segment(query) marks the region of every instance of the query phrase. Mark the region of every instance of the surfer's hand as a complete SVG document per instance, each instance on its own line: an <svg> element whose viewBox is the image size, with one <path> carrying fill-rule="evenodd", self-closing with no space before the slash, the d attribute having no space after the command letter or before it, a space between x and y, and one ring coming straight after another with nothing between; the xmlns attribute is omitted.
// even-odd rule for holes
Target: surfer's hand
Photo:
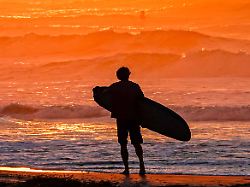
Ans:
<svg viewBox="0 0 250 187"><path fill-rule="evenodd" d="M101 87L97 86L93 88L92 91L94 92Z"/></svg>

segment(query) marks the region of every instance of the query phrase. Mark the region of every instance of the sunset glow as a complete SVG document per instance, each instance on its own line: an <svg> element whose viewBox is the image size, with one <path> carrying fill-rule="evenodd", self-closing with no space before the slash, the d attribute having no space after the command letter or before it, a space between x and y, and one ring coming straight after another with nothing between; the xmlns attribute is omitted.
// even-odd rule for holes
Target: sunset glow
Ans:
<svg viewBox="0 0 250 187"><path fill-rule="evenodd" d="M57 0L0 0L0 167L0 171L50 172L50 168L65 172L72 170L102 172L120 172L123 167L120 155L120 147L117 141L117 130L116 121L104 107L94 100L93 88L100 86L108 87L118 81L117 70L122 66L128 67L131 73L129 79L139 85L141 99L145 99L142 95L158 103L156 113L171 109L183 118L182 122L191 129L192 139L188 143L149 128L142 128L145 151L145 163L149 173L159 174L174 173L193 175L238 175L249 176L250 101L250 0ZM162 117L151 117L151 124L161 124L162 129L176 123L165 120L166 114L161 113ZM131 173L138 173L137 155L131 147ZM178 124L168 129L179 131ZM111 100L116 96L111 96L107 103L112 107ZM142 126L144 121L140 119L137 127ZM139 114L135 113L134 118L139 119ZM127 99L116 99L125 103ZM150 114L155 112L143 111ZM128 109L134 109L136 105ZM36 170L30 168L41 168Z"/></svg>
<svg viewBox="0 0 250 187"><path fill-rule="evenodd" d="M166 29L183 29L222 35L233 35L231 36L250 39L249 32L249 3L244 0L236 1L216 0L218 1L205 0L201 1L193 0L176 0L178 1L167 0L163 1L159 0L153 1L149 0L123 1L101 0L96 1L92 0L66 1L59 1L57 2L48 0L35 2L18 0L13 1L1 0L1 11L0 20L3 26L0 32L0 35L20 35L29 33L50 34L56 35L60 33L69 34L81 34L100 30L104 28L110 28L122 32L126 32L131 30L152 30L157 28ZM234 28L235 24L239 26Z"/></svg>

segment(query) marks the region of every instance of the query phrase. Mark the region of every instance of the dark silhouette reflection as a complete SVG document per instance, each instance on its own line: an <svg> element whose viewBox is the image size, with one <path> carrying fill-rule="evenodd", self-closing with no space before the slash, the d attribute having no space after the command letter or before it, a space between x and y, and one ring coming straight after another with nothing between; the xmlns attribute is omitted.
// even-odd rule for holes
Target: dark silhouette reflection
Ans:
<svg viewBox="0 0 250 187"><path fill-rule="evenodd" d="M145 174L139 176L141 176L139 183L143 186L148 186L149 185L149 181L148 183L147 178Z"/></svg>
<svg viewBox="0 0 250 187"><path fill-rule="evenodd" d="M114 83L110 86L108 90L111 95L111 117L116 118L117 122L117 131L118 141L121 146L121 155L125 168L125 169L122 173L128 176L129 172L128 156L129 157L127 146L128 141L127 140L129 133L131 142L135 149L136 154L139 158L140 168L139 174L144 176L145 170L143 158L143 150L141 145L143 142L142 136L140 130L140 123L138 119L138 115L136 109L136 104L139 99L144 97L144 95L138 84L135 83L129 80L130 70L126 67L122 67L117 70L116 74L119 81Z"/></svg>
<svg viewBox="0 0 250 187"><path fill-rule="evenodd" d="M151 186L149 182L146 177L146 175L140 175L139 179L137 176L133 175L126 175L123 180L121 184L118 186L124 187L131 186L144 187Z"/></svg>

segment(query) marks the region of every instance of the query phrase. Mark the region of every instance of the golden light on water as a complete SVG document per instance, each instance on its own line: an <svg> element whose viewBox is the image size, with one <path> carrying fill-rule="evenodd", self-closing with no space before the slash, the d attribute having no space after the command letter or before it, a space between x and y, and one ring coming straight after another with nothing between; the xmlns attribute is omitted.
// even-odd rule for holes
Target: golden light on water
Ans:
<svg viewBox="0 0 250 187"><path fill-rule="evenodd" d="M65 173L63 174L72 173L85 173L87 172L79 171L73 171L57 170L48 170L34 169L26 167L0 167L0 171L10 171L25 172L29 172L36 173L34 172L41 173Z"/></svg>

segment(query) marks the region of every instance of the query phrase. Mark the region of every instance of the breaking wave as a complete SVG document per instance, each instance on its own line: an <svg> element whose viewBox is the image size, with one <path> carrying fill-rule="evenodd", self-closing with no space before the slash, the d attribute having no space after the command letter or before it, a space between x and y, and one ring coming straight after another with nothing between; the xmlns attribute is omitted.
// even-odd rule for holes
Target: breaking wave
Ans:
<svg viewBox="0 0 250 187"><path fill-rule="evenodd" d="M143 31L135 35L128 33L120 33L109 30L107 31L101 31L84 35L60 35L56 36L46 35L40 35L32 33L23 36L11 37L0 37L0 48L1 46L0 56L5 57L23 57L27 56L37 58L38 57L59 55L66 56L78 56L85 57L115 54L125 52L125 53L132 52L169 53L175 53L179 54L199 50L203 48L210 50L217 49L228 50L232 52L236 52L240 50L250 51L250 42L246 40L242 40L228 39L215 37L192 31L180 30L145 31Z"/></svg>
<svg viewBox="0 0 250 187"><path fill-rule="evenodd" d="M250 121L250 114L249 116L250 110L250 106L235 106L231 107L227 106L208 106L204 107L198 106L185 106L181 107L177 106L179 107L171 107L173 110L177 112L186 119L188 120L195 121Z"/></svg>
<svg viewBox="0 0 250 187"><path fill-rule="evenodd" d="M0 116L6 116L19 119L29 120L33 120L37 119L41 120L62 119L85 119L90 118L109 117L109 112L100 107L96 106L84 105L77 105L55 106L37 106L39 107L24 105L14 103L6 106L2 106L0 109ZM171 109L177 112L187 120L192 121L250 121L250 106L237 106L233 107L223 106L208 106L204 107L196 106L171 106Z"/></svg>
<svg viewBox="0 0 250 187"><path fill-rule="evenodd" d="M13 103L15 104L10 104L6 106L5 106L1 109L0 116L9 116L15 118L31 120L38 119L44 119L42 120L51 119L73 119L90 118L107 116L108 114L109 113L104 110L103 111L100 107L94 106L83 106L77 105L55 106L41 106L37 107L18 104Z"/></svg>

